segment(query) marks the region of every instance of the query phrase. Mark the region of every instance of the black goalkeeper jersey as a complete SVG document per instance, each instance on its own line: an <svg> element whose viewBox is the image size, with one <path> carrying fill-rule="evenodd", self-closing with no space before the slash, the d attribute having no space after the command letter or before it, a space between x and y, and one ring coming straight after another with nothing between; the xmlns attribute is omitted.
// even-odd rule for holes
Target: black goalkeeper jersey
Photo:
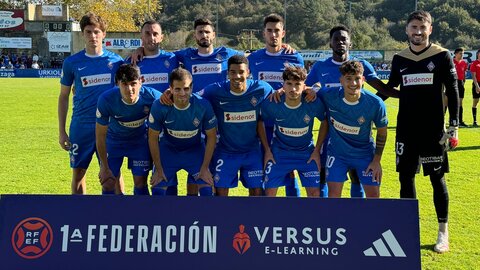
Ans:
<svg viewBox="0 0 480 270"><path fill-rule="evenodd" d="M430 46L418 53L412 51L409 47L393 57L391 72L388 85L394 87L400 86L400 94L399 109L397 119L397 135L399 132L405 136L410 136L434 139L433 137L441 136L444 126L444 106L443 102L444 90L449 100L450 124L457 125L458 121L458 90L456 80L457 79L456 70L449 51L435 44L431 44Z"/></svg>

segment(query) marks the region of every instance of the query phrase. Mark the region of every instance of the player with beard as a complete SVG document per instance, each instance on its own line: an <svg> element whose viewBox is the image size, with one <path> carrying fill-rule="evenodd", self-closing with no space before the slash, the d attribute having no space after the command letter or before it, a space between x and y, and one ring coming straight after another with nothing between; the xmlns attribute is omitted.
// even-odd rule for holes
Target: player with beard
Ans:
<svg viewBox="0 0 480 270"><path fill-rule="evenodd" d="M373 67L368 61L361 59L356 59L350 56L349 51L352 45L350 37L350 29L343 25L339 25L331 29L329 34L330 38L329 45L332 50L332 56L323 61L319 61L315 63L307 77L306 84L311 86L317 83L321 84L321 91L331 88L339 89L341 87L340 80L341 74L339 68L344 62L351 60L359 61L364 68L364 73L365 81L378 91L388 96L398 97L397 91L391 89L384 84L378 77ZM364 197L364 191L354 170L350 170L349 175L352 182L351 187L351 197ZM321 184L322 194L328 194L328 189L325 183L326 144L322 149L322 173ZM387 98L381 95L382 99Z"/></svg>
<svg viewBox="0 0 480 270"><path fill-rule="evenodd" d="M401 186L400 194L401 198L416 198L415 181L415 174L419 172L419 167L422 163L424 175L429 175L433 190L433 200L439 225L437 241L433 249L439 253L447 252L449 248L448 219L448 210L449 198L444 174L449 171L447 151L449 147L455 147L458 142L458 108L459 102L456 70L448 50L430 42L429 37L432 32L432 17L427 11L415 11L409 15L407 21L406 32L409 42L409 47L393 57L391 72L388 85L392 87L400 86L400 99L397 119L396 142L397 168ZM444 94L448 96L449 124L448 131L445 131L443 98Z"/></svg>
<svg viewBox="0 0 480 270"><path fill-rule="evenodd" d="M283 18L277 14L270 14L264 18L263 25L263 35L265 42L265 47L254 52L248 56L249 62L249 67L254 80L262 80L268 82L275 90L282 88L283 82L282 73L286 66L292 65L300 67L304 67L304 62L303 58L298 52L290 53L284 48L282 40L285 36L284 23ZM300 190L297 182L295 178L295 174L293 172L286 174L285 189L286 196L293 196L300 197ZM265 125L268 143L272 142L273 126L273 121L266 120Z"/></svg>
<svg viewBox="0 0 480 270"><path fill-rule="evenodd" d="M162 29L160 23L156 21L151 20L144 23L141 28L141 38L143 46L143 59L135 64L140 68L143 84L145 86L152 87L163 93L169 86L168 77L171 72L179 66L178 60L173 53L164 51L159 49L159 46L163 39ZM127 58L126 62L131 62L131 58Z"/></svg>

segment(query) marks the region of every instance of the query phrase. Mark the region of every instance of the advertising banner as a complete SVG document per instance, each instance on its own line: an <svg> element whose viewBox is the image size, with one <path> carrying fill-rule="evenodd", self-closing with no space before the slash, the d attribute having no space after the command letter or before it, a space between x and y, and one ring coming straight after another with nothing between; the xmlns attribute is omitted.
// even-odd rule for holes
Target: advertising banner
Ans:
<svg viewBox="0 0 480 270"><path fill-rule="evenodd" d="M376 50L350 50L349 52L350 56L357 58L362 59L369 61L384 61L384 51ZM332 50L300 50L299 53L301 54L305 61L317 61L324 60L332 56Z"/></svg>
<svg viewBox="0 0 480 270"><path fill-rule="evenodd" d="M49 51L52 52L70 52L71 50L71 32L47 32L47 39L49 43Z"/></svg>
<svg viewBox="0 0 480 270"><path fill-rule="evenodd" d="M135 49L141 46L142 44L141 39L117 38L106 38L104 41L105 48L109 50L130 49Z"/></svg>
<svg viewBox="0 0 480 270"><path fill-rule="evenodd" d="M20 78L60 78L61 76L61 69L0 69L0 78L15 78L13 77Z"/></svg>
<svg viewBox="0 0 480 270"><path fill-rule="evenodd" d="M42 16L52 16L61 17L62 15L63 9L61 5L42 5Z"/></svg>
<svg viewBox="0 0 480 270"><path fill-rule="evenodd" d="M223 269L420 269L419 214L417 200L369 199L334 199L219 197L168 197L132 196L41 196L5 195L0 200L0 260L4 269Z"/></svg>
<svg viewBox="0 0 480 270"><path fill-rule="evenodd" d="M21 31L25 30L24 21L24 11L22 10L0 10L0 30Z"/></svg>
<svg viewBox="0 0 480 270"><path fill-rule="evenodd" d="M0 48L14 48L27 49L31 49L32 47L32 38L28 37L21 38L19 37L0 37Z"/></svg>

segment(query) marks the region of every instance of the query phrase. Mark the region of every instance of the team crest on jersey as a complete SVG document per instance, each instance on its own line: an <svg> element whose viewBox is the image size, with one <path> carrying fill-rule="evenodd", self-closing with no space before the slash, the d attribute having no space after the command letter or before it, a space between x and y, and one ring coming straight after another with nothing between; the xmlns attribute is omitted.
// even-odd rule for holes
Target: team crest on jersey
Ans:
<svg viewBox="0 0 480 270"><path fill-rule="evenodd" d="M199 127L198 126L200 123L199 119L195 117L193 121L194 122L192 122L195 127Z"/></svg>
<svg viewBox="0 0 480 270"><path fill-rule="evenodd" d="M216 58L218 61L223 61L224 57L223 59L222 55L218 54L217 53Z"/></svg>
<svg viewBox="0 0 480 270"><path fill-rule="evenodd" d="M252 98L250 102L254 107L257 105L258 101L255 97L252 97Z"/></svg>
<svg viewBox="0 0 480 270"><path fill-rule="evenodd" d="M107 66L108 66L108 68L112 70L113 68L113 63L111 62L109 62Z"/></svg>
<svg viewBox="0 0 480 270"><path fill-rule="evenodd" d="M431 61L430 62L427 66L427 68L430 70L428 71L432 71L435 67L434 63Z"/></svg>
<svg viewBox="0 0 480 270"><path fill-rule="evenodd" d="M167 60L165 60L164 65L167 69L170 67L170 62Z"/></svg>
<svg viewBox="0 0 480 270"><path fill-rule="evenodd" d="M357 121L361 126L365 121L365 118L362 116L358 118Z"/></svg>
<svg viewBox="0 0 480 270"><path fill-rule="evenodd" d="M143 111L145 114L149 114L150 110L151 109L147 106L144 106Z"/></svg>
<svg viewBox="0 0 480 270"><path fill-rule="evenodd" d="M303 121L307 124L309 124L310 120L311 122L311 117L310 119L309 115L305 115L303 119Z"/></svg>

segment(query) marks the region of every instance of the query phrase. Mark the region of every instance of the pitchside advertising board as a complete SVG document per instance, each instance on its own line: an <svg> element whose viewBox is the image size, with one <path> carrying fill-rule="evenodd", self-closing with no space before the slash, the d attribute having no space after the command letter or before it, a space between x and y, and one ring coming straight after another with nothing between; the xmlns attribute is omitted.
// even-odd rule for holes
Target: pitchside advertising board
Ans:
<svg viewBox="0 0 480 270"><path fill-rule="evenodd" d="M153 197L143 196L43 196L6 195L0 198L0 264L3 269L218 269L420 269L420 255L418 205L416 200L313 199L285 198Z"/></svg>

